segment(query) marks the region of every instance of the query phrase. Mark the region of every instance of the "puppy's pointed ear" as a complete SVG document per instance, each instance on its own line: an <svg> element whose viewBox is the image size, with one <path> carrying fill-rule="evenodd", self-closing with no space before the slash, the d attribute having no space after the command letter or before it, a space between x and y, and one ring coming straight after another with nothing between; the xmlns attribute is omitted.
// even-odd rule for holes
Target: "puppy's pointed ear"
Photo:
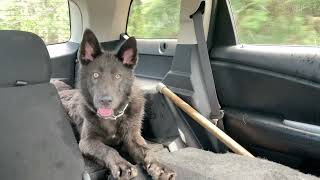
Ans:
<svg viewBox="0 0 320 180"><path fill-rule="evenodd" d="M82 41L80 45L79 55L78 58L81 63L81 64L86 65L93 61L98 56L102 54L102 51L99 43L95 35L90 29L86 29L83 35Z"/></svg>
<svg viewBox="0 0 320 180"><path fill-rule="evenodd" d="M132 68L136 65L137 61L137 43L135 38L133 37L131 37L125 41L121 47L117 54L118 59L126 66Z"/></svg>

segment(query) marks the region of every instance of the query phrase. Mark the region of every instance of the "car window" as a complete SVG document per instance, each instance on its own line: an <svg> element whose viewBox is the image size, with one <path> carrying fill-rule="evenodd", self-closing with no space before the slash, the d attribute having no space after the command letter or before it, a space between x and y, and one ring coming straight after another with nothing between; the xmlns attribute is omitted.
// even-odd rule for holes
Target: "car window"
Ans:
<svg viewBox="0 0 320 180"><path fill-rule="evenodd" d="M269 44L292 45L320 45L320 0L229 0L231 4L233 15L234 15L237 32L240 43L251 44Z"/></svg>
<svg viewBox="0 0 320 180"><path fill-rule="evenodd" d="M180 6L181 0L133 0L130 9L129 18L128 16L127 33L128 35L137 37L138 38L158 38L156 39L167 38L165 39L177 38L179 30L180 21Z"/></svg>
<svg viewBox="0 0 320 180"><path fill-rule="evenodd" d="M44 40L46 44L52 44L64 42L68 41L70 37L70 28L69 11L68 0L0 0L0 30L18 30L32 32L40 36Z"/></svg>

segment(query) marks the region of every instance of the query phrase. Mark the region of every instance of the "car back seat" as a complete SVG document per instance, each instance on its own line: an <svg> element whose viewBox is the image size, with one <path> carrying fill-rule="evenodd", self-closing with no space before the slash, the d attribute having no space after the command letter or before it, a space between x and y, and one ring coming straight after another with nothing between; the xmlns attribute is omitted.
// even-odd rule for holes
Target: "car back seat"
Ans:
<svg viewBox="0 0 320 180"><path fill-rule="evenodd" d="M49 54L44 43L37 35L30 33L18 31L0 31L0 134L0 179L49 180L62 180L66 179L70 180L81 179L84 168L84 164L70 125L67 118L60 101L55 87L49 83L51 70Z"/></svg>

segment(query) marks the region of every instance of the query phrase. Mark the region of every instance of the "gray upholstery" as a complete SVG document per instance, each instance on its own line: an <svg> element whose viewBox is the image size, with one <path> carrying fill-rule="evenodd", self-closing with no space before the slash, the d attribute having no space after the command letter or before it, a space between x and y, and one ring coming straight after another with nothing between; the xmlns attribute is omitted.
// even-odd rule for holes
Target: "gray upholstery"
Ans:
<svg viewBox="0 0 320 180"><path fill-rule="evenodd" d="M62 107L55 88L50 83L20 87L0 88L0 116L1 114L0 137L1 148L0 153L0 179L7 179L42 180L66 179L71 180L80 179L84 168L84 164L71 128L64 116L64 111Z"/></svg>
<svg viewBox="0 0 320 180"><path fill-rule="evenodd" d="M28 84L35 84L44 82L48 82L50 78L50 58L48 52L44 43L41 38L34 34L26 32L16 31L12 31L0 30L0 60L1 64L0 69L0 87L7 86L14 86L17 80L24 81L28 82Z"/></svg>
<svg viewBox="0 0 320 180"><path fill-rule="evenodd" d="M7 180L62 180L66 179L71 180L77 180L81 179L84 168L83 160L70 125L59 98L57 91L53 85L49 83L49 71L50 67L48 53L44 44L40 38L32 34L14 31L0 31L0 62L2 63L0 67L0 163L0 179ZM28 81L28 85L24 86L12 87L16 80L21 80Z"/></svg>

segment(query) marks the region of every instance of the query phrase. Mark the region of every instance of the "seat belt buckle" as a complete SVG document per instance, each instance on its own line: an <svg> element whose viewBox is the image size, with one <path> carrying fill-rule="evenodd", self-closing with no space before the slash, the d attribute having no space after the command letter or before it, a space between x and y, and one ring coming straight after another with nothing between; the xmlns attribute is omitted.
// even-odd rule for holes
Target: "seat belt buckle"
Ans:
<svg viewBox="0 0 320 180"><path fill-rule="evenodd" d="M223 119L224 115L224 111L222 110L220 110L218 115L213 115L211 112L210 118L211 122L216 126L218 125L219 121L221 121Z"/></svg>

